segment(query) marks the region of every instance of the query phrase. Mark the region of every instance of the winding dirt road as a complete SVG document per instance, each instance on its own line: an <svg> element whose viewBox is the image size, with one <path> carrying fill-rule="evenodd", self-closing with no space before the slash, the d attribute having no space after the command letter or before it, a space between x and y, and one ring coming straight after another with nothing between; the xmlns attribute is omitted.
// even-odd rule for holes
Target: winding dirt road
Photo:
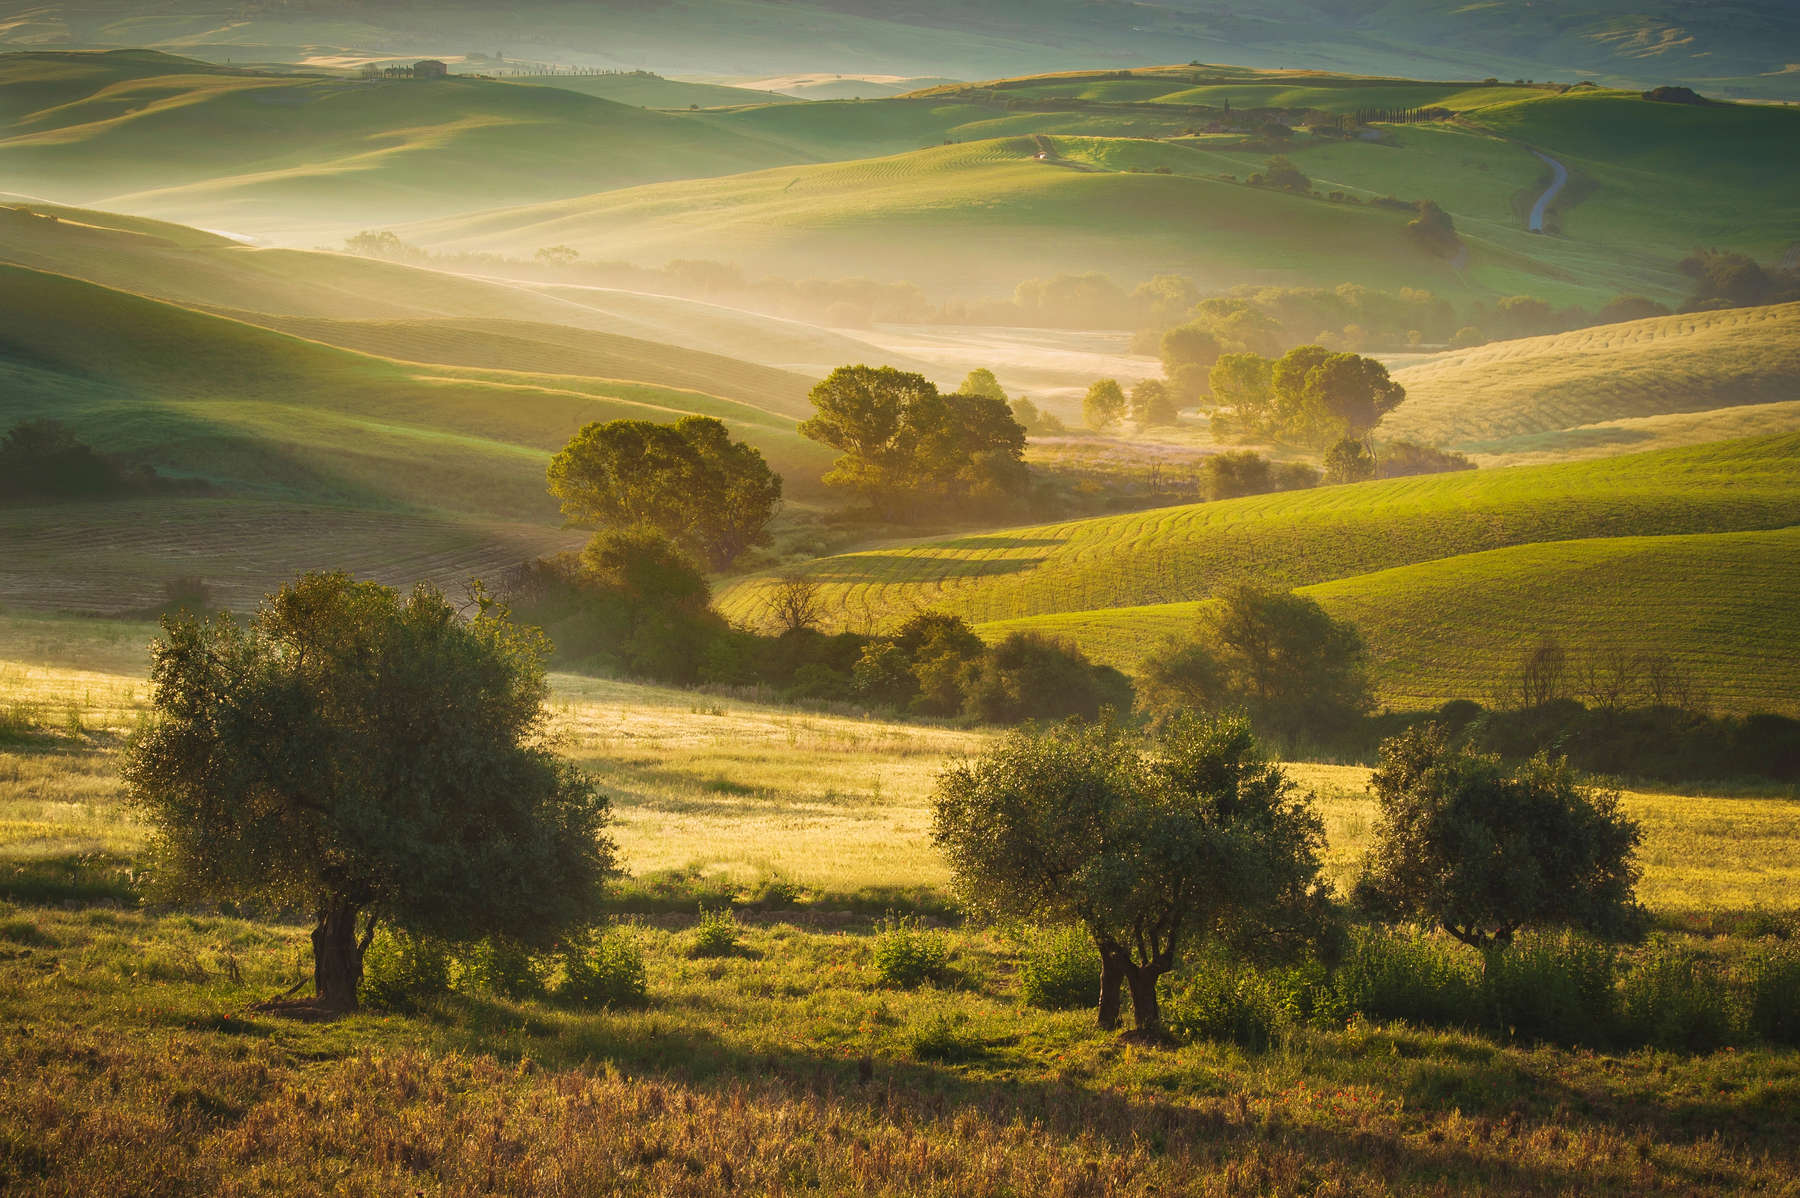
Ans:
<svg viewBox="0 0 1800 1198"><path fill-rule="evenodd" d="M1529 231L1536 233L1544 233L1544 220L1549 207L1568 182L1569 172L1563 164L1543 153L1533 150L1533 154L1552 168L1553 179L1550 185L1536 202L1530 215L1528 227Z"/></svg>

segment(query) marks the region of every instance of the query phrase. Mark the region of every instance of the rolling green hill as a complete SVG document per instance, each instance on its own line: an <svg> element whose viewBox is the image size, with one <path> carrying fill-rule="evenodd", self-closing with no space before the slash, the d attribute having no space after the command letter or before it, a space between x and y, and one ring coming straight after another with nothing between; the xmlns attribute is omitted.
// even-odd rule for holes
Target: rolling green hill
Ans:
<svg viewBox="0 0 1800 1198"><path fill-rule="evenodd" d="M506 327L519 320L564 331L533 330L531 339L573 342L586 353L607 346L626 356L610 365L587 364L604 375L695 386L691 368L706 371L703 389L778 407L790 404L792 379L777 379L752 364L819 377L837 365L879 355L869 344L841 333L692 300L599 288L472 277L339 253L250 248L216 235L168 223L0 197L0 260L136 293L277 325L277 316L362 321L497 321L496 337L516 335ZM472 364L472 346L444 340L431 352L450 355L451 364ZM720 356L746 365L746 369L719 378ZM638 373L652 357L678 373ZM715 358L701 366L685 350ZM887 359L915 368L902 354ZM421 352L424 343L414 338L409 352Z"/></svg>
<svg viewBox="0 0 1800 1198"><path fill-rule="evenodd" d="M1237 582L1297 587L1360 626L1371 645L1381 699L1394 706L1434 705L1454 697L1481 697L1541 635L1557 635L1577 653L1668 652L1727 710L1800 710L1800 436L1787 434L1553 466L1511 468L1294 492L921 543L901 543L819 560L804 571L821 585L834 625L880 630L921 609L947 610L971 619L987 637L1029 629L1072 639L1102 661L1133 669L1163 636L1189 628L1206 598ZM724 610L743 619L759 615L773 579L755 576L733 585L720 599Z"/></svg>
<svg viewBox="0 0 1800 1198"><path fill-rule="evenodd" d="M243 61L307 61L347 50L388 56L457 54L501 46L509 58L687 74L743 75L747 72L890 73L976 78L1085 66L1137 66L1187 60L1247 62L1266 67L1305 65L1366 74L1409 70L1431 76L1622 79L1639 85L1712 79L1760 96L1792 93L1784 73L1800 24L1783 0L1742 0L1725 7L1672 0L1572 0L1554 5L1528 0L1358 0L1354 3L1270 0L1249 7L1210 0L1179 0L1153 5L1100 5L1081 0L995 0L977 5L931 0L898 5L862 0L665 0L654 5L528 0L497 4L468 0L417 0L403 5L370 2L245 4L221 0L12 0L0 5L0 27L14 46L151 46Z"/></svg>
<svg viewBox="0 0 1800 1198"><path fill-rule="evenodd" d="M1250 497L920 543L902 543L819 560L804 571L820 583L833 620L839 624L881 626L920 608L941 608L977 622L1198 600L1239 582L1298 587L1508 546L1609 536L1686 534L1782 528L1800 521L1800 433L1572 463L1420 477ZM721 597L724 610L742 616L759 610L772 579L757 577L741 580Z"/></svg>
<svg viewBox="0 0 1800 1198"><path fill-rule="evenodd" d="M562 90L459 77L433 82L373 82L228 70L164 55L39 54L0 56L0 165L12 188L71 202L293 240L404 220L668 179L724 174L788 160L786 151L713 125Z"/></svg>
<svg viewBox="0 0 1800 1198"><path fill-rule="evenodd" d="M826 457L798 436L788 415L698 391L589 377L415 364L356 353L256 326L18 267L0 267L0 427L37 416L59 418L99 449L216 487L214 498L147 497L102 504L13 506L0 515L9 551L0 575L0 602L92 610L116 610L149 600L162 580L181 574L204 574L235 598L253 595L305 564L355 564L393 582L422 576L450 583L571 541L543 484L548 456L585 422L623 417L666 420L692 412L716 416L761 448L803 497Z"/></svg>
<svg viewBox="0 0 1800 1198"><path fill-rule="evenodd" d="M1562 335L1496 343L1398 369L1394 375L1407 389L1407 399L1381 423L1380 435L1464 450L1491 464L1527 458L1615 452L1648 440L1718 439L1718 422L1728 408L1740 433L1792 426L1791 406L1800 399L1800 303L1667 317L1591 328Z"/></svg>
<svg viewBox="0 0 1800 1198"><path fill-rule="evenodd" d="M1356 279L1373 284L1462 291L1451 265L1414 250L1405 238L1401 214L1277 194L1197 175L1154 173L1154 167L1185 162L1195 151L1162 142L1061 137L999 139L927 149L881 159L778 169L718 179L658 185L416 226L402 232L408 240L439 248L527 255L543 245L568 244L588 257L655 263L676 256L720 258L757 270L904 279L959 294L1009 290L1019 279L1068 271L1102 270L1129 277L1167 271L1188 272L1208 284Z"/></svg>
<svg viewBox="0 0 1800 1198"><path fill-rule="evenodd" d="M1556 637L1581 662L1666 652L1722 711L1800 711L1800 527L1768 531L1556 541L1475 553L1365 574L1302 588L1335 616L1355 622L1369 646L1380 701L1398 710L1434 707L1454 698L1485 700L1497 679L1505 678L1544 636ZM1033 631L1074 640L1098 660L1133 670L1163 637L1191 630L1205 601L1047 615L983 624L978 630L990 639L1015 631Z"/></svg>
<svg viewBox="0 0 1800 1198"><path fill-rule="evenodd" d="M532 75L506 74L506 81L523 85L551 87L642 108L665 109L714 108L776 103L798 102L796 98L771 91L669 79L645 72L591 75L561 74Z"/></svg>
<svg viewBox="0 0 1800 1198"><path fill-rule="evenodd" d="M1800 238L1800 164L1772 149L1800 136L1800 112L1745 105L1682 106L1589 88L1449 84L1172 67L1122 78L1098 72L948 88L890 101L753 108L696 117L768 145L789 160L831 163L645 187L430 223L408 234L431 244L526 256L548 243L566 242L590 254L649 263L684 255L724 258L758 270L850 270L964 292L1059 270L1104 270L1133 278L1172 269L1196 275L1204 287L1260 282L1424 287L1458 299L1533 294L1560 304L1599 305L1623 292L1679 299L1690 285L1675 266L1698 245L1722 245L1772 259ZM1297 122L1311 109L1352 114L1393 104L1457 105L1454 118L1373 129L1374 139L1298 133L1279 145L1260 138L1261 121ZM1435 200L1450 212L1469 252L1451 263L1394 242L1407 214L1372 207L1387 197ZM1315 196L1274 195L1243 183L1279 150L1311 178ZM1550 236L1529 232L1527 215L1550 175L1535 150L1562 157L1576 177L1549 212ZM1277 101L1301 106L1260 113L1243 105ZM897 229L906 249L867 229ZM1591 118L1606 124L1605 138L1586 131Z"/></svg>

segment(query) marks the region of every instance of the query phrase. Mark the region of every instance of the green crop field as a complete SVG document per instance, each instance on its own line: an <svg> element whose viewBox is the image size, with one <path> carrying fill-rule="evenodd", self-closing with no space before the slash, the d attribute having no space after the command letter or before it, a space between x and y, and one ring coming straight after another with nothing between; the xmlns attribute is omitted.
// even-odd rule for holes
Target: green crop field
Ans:
<svg viewBox="0 0 1800 1198"><path fill-rule="evenodd" d="M818 560L805 573L822 584L834 619L841 623L886 622L920 608L939 607L978 621L1199 599L1244 580L1298 586L1492 548L1611 535L1653 535L1780 528L1800 521L1800 491L1793 472L1800 438L1790 434L1574 463L1465 472L1266 495L925 542L906 542ZM758 607L771 580L755 577L738 581L720 600L732 614L747 614Z"/></svg>
<svg viewBox="0 0 1800 1198"><path fill-rule="evenodd" d="M1558 465L1495 469L1239 499L926 543L904 543L818 560L804 571L820 583L834 623L859 629L890 627L912 611L931 608L960 613L991 636L1026 627L1068 636L1109 662L1132 668L1162 636L1190 625L1198 602L1237 582L1312 588L1322 602L1367 626L1384 699L1398 705L1480 694L1543 631L1561 632L1583 650L1668 650L1698 674L1718 702L1731 709L1794 708L1800 625L1793 621L1792 579L1800 574L1800 545L1787 530L1800 512L1794 472L1800 437L1790 434ZM771 579L750 577L720 597L725 610L746 619L761 611ZM1579 608L1567 603L1570 594L1598 596Z"/></svg>
<svg viewBox="0 0 1800 1198"><path fill-rule="evenodd" d="M1591 328L1556 336L1501 342L1397 369L1394 377L1406 387L1407 399L1381 423L1381 435L1465 450L1490 463L1561 453L1613 452L1633 446L1632 423L1642 427L1646 419L1682 415L1700 417L1719 409L1738 409L1746 422L1758 420L1758 405L1774 405L1768 415L1781 420L1782 406L1800 399L1800 304L1667 317ZM1693 422L1693 440L1720 439L1705 422ZM1610 438L1593 426L1626 425Z"/></svg>
<svg viewBox="0 0 1800 1198"><path fill-rule="evenodd" d="M1368 644L1380 703L1398 711L1431 708L1458 697L1485 701L1498 679L1505 678L1543 637L1555 637L1581 662L1667 653L1721 711L1800 713L1800 528L1773 531L1649 537L1610 537L1541 543L1468 554L1355 576L1302 588L1335 616L1354 622ZM1206 601L1049 614L977 626L990 639L1016 631L1034 631L1073 640L1097 659L1131 670L1139 666L1163 638L1191 631Z"/></svg>

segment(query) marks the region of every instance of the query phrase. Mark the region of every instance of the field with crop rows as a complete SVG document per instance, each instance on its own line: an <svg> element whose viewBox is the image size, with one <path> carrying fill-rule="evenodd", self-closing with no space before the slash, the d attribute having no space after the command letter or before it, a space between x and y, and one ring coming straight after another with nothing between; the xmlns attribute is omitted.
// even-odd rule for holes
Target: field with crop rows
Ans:
<svg viewBox="0 0 1800 1198"><path fill-rule="evenodd" d="M1450 354L1394 372L1408 398L1380 424L1381 436L1465 450L1488 460L1504 460L1517 453L1544 453L1564 444L1572 450L1600 439L1591 426L1729 408L1751 408L1800 400L1800 303L1665 317L1596 327L1554 336L1501 342Z"/></svg>

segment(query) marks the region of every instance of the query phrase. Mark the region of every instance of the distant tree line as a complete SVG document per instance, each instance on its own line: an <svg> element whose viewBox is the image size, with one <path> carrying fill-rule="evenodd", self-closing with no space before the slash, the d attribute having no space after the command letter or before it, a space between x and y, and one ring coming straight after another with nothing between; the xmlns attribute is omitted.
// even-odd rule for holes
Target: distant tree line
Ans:
<svg viewBox="0 0 1800 1198"><path fill-rule="evenodd" d="M0 502L12 501L97 499L134 494L207 491L207 484L200 480L174 480L159 475L153 467L98 452L58 421L42 419L22 422L9 430L0 442Z"/></svg>

